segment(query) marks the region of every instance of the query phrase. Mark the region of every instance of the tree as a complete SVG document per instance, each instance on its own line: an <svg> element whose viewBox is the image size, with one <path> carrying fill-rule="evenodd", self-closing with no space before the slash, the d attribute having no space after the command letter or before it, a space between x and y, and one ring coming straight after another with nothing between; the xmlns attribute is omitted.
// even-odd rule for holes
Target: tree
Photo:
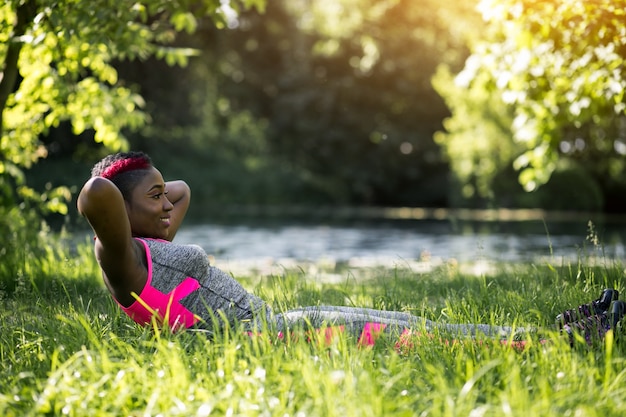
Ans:
<svg viewBox="0 0 626 417"><path fill-rule="evenodd" d="M0 259L0 287L10 291L28 271L27 260L45 255L46 245L42 238L41 215L50 212L66 213L70 193L67 187L48 188L37 192L26 184L24 171L48 154L40 139L51 130L60 126L70 126L73 136L88 137L110 150L126 149L125 131L143 126L150 121L149 115L142 111L143 101L140 94L119 80L113 63L122 60L146 59L152 56L164 59L170 65L184 65L194 50L171 47L177 33L196 30L198 16L211 16L215 25L223 27L234 17L235 8L263 7L264 0L145 0L120 0L113 2L106 0L7 0L0 5Z"/></svg>
<svg viewBox="0 0 626 417"><path fill-rule="evenodd" d="M461 29L466 21L465 4L458 6L432 0L416 2L412 0L339 0L331 2L320 0L284 0L271 3L262 19L251 13L242 16L242 24L237 33L229 34L230 45L238 45L229 49L232 80L228 95L232 106L247 107L256 102L255 114L268 120L268 141L276 154L289 163L306 171L310 179L336 203L388 205L445 205L447 167L432 136L448 113L446 107L429 82L440 62L461 63L466 53ZM221 88L229 88L226 81Z"/></svg>
<svg viewBox="0 0 626 417"><path fill-rule="evenodd" d="M149 121L149 115L142 112L143 100L138 92L120 82L113 64L116 60L146 59L151 56L162 58L170 65L185 65L193 50L169 47L179 31L196 31L198 17L210 15L216 25L224 27L237 8L263 7L265 0L150 0L144 1L122 0L112 3L107 0L9 0L0 5L0 208L7 209L22 201L38 202L44 209L63 212L67 210L64 203L69 196L68 189L59 188L39 194L25 184L23 170L47 155L40 141L41 136L62 123L69 123L75 136L88 131L95 141L112 150L124 149L127 145L124 133L125 129L136 129Z"/></svg>
<svg viewBox="0 0 626 417"><path fill-rule="evenodd" d="M451 109L453 115L445 123L446 131L437 133L436 139L446 150L452 165L468 196L475 194L485 197L490 195L495 176L511 165L518 173L518 180L526 191L532 191L547 183L555 171L563 166L583 169L599 182L616 181L626 185L624 174L626 149L626 105L623 98L626 85L626 0L596 0L587 2L575 0L544 1L532 0L483 0L479 6L487 28L486 38L472 44L472 55L467 59L464 69L455 76L443 67L435 78L434 84Z"/></svg>

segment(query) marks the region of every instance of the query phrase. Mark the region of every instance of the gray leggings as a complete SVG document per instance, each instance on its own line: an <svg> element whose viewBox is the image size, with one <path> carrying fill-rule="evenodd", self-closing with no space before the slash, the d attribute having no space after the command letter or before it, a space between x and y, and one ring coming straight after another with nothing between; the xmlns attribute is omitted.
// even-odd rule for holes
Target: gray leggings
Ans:
<svg viewBox="0 0 626 417"><path fill-rule="evenodd" d="M366 308L339 306L316 306L295 309L269 316L276 325L277 329L281 331L302 327L311 328L319 328L325 326L344 325L349 333L357 337L361 334L366 324L371 323L384 324L384 333L400 335L405 329L423 330L451 335L464 336L475 336L479 335L496 338L505 338L511 335L514 331L512 327L481 324L458 324L440 323L406 313L393 311L385 311ZM524 329L515 329L516 333Z"/></svg>
<svg viewBox="0 0 626 417"><path fill-rule="evenodd" d="M424 330L430 332L443 333L454 336L484 336L496 338L506 338L513 332L513 328L480 324L449 324L436 322L402 312L386 311L365 308L338 306L320 306L299 308L275 313L263 300L247 291L230 275L214 267L210 267L208 280L201 282L201 288L183 300L184 305L203 319L203 323L195 327L211 331L222 326L227 322L231 324L241 323L247 331L260 331L265 328L286 333L298 328L317 329L322 327L343 325L348 334L359 337L368 323L384 324L384 333L400 335L405 329Z"/></svg>

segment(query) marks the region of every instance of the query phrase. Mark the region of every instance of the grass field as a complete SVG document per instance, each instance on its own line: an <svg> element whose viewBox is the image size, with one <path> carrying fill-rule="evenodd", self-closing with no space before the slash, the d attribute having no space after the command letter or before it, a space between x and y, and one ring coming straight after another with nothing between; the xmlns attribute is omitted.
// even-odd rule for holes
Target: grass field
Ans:
<svg viewBox="0 0 626 417"><path fill-rule="evenodd" d="M602 289L610 286L623 292L624 272L622 262L581 254L580 262L563 264L556 260L524 265L501 264L486 275L467 274L451 261L423 273L400 267L332 271L346 277L338 284L327 284L303 270L287 270L275 276L238 276L246 287L268 300L276 309L319 304L352 305L411 312L434 320L456 323L476 322L544 328L549 342L541 345L533 335L523 352L492 341L463 340L458 343L443 343L437 338L415 336L412 347L397 353L394 340L381 339L373 348L359 348L354 340L341 336L328 345L303 339L279 341L270 332L252 338L228 329L211 339L197 333L172 334L137 327L121 312L104 289L88 245L71 254L52 250L36 261L26 260L13 290L3 292L0 319L0 415L7 416L338 416L626 416L626 347L610 336L590 347L578 341L573 348L553 328L556 313L598 297Z"/></svg>

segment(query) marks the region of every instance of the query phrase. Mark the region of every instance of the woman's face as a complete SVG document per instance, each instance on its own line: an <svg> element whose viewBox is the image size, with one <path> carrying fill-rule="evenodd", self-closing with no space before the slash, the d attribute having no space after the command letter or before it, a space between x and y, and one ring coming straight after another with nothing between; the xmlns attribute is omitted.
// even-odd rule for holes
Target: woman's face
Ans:
<svg viewBox="0 0 626 417"><path fill-rule="evenodd" d="M130 195L130 200L125 202L133 236L166 239L168 236L168 231L170 224L170 212L173 208L172 203L167 199L164 180L160 172L155 168L151 166L146 174L135 186Z"/></svg>

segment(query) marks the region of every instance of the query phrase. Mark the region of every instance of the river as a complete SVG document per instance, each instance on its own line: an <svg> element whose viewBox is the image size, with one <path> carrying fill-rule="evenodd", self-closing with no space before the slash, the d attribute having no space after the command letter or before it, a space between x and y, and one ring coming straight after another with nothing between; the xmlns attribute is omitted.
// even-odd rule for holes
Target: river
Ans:
<svg viewBox="0 0 626 417"><path fill-rule="evenodd" d="M271 272L284 267L320 263L332 266L340 263L350 266L402 265L417 268L448 262L475 265L493 264L499 262L549 262L556 264L575 262L582 257L592 257L608 260L625 258L626 229L623 224L595 226L591 229L586 221L548 223L541 221L515 222L459 222L427 220L395 220L336 222L270 221L244 220L237 222L196 223L183 226L176 237L176 242L198 244L206 250L218 266L238 271L252 269Z"/></svg>

